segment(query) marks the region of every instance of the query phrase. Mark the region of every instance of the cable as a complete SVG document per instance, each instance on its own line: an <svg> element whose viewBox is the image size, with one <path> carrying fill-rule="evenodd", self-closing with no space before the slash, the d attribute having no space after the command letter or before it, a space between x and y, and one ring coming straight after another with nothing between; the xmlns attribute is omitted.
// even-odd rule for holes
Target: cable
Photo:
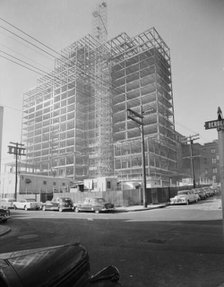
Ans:
<svg viewBox="0 0 224 287"><path fill-rule="evenodd" d="M21 62L29 66L38 70L42 73L45 74L49 74L47 72L43 71L43 70L38 68L33 65L26 62L16 57L5 52L0 49L0 52L3 53L8 56L14 58L12 59L16 59L16 60Z"/></svg>
<svg viewBox="0 0 224 287"><path fill-rule="evenodd" d="M13 49L12 49L9 47L1 43L0 42L0 46L4 47L5 48L14 53L16 53L20 55L24 58L30 61L33 61L34 63L39 65L43 67L44 68L49 69L49 67L45 66L40 63L36 62L32 59L27 57L23 54ZM43 56L43 53L42 54Z"/></svg>
<svg viewBox="0 0 224 287"><path fill-rule="evenodd" d="M6 31L19 38L20 39L21 39L29 44L46 53L52 57L55 58L55 56L53 56L53 55L49 53L45 50L41 48L29 41L13 32L4 27L0 25L0 28Z"/></svg>
<svg viewBox="0 0 224 287"><path fill-rule="evenodd" d="M71 62L71 59L66 57L50 47L44 44L44 43L33 37L19 28L5 20L1 18L0 19L17 30L21 32L25 35L29 37L42 45L55 53L61 57L62 57L70 62ZM39 49L49 55L55 59L55 56L45 50L41 48L29 41L15 33L6 28L2 26L0 26L0 28L6 31L19 38L38 49ZM103 82L108 85L108 84L111 85L111 83L104 80L96 75L93 74L91 78L95 80L97 78L101 80L101 82ZM86 76L90 77L90 73L88 74L83 70L79 67L77 67L79 71L80 70L82 71L80 72L86 75ZM115 87L113 87L113 89L118 89ZM59 59L57 59L60 61L63 61Z"/></svg>
<svg viewBox="0 0 224 287"><path fill-rule="evenodd" d="M29 37L40 44L52 51L59 55L60 56L62 55L47 45L35 38L29 34L25 32L19 28L12 24L0 17L0 21L1 20L9 25L19 31L25 35Z"/></svg>
<svg viewBox="0 0 224 287"><path fill-rule="evenodd" d="M44 75L32 69L28 68L28 67L18 63L18 62L12 60L4 56L0 55L0 57L1 57L11 62L16 64L29 70L42 76Z"/></svg>

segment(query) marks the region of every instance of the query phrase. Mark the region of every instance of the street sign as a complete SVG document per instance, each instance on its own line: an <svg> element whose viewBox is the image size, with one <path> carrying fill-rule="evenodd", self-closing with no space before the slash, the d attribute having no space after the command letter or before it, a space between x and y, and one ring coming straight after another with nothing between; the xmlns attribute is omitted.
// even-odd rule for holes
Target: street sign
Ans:
<svg viewBox="0 0 224 287"><path fill-rule="evenodd" d="M224 128L224 119L222 119L218 120L220 119L216 120L210 121L205 122L205 129L221 128Z"/></svg>

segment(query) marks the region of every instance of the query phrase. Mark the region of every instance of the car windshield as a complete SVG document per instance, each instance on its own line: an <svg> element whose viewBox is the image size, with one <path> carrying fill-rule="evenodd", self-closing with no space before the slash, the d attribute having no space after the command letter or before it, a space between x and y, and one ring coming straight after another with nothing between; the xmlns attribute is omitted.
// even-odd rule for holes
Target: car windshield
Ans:
<svg viewBox="0 0 224 287"><path fill-rule="evenodd" d="M178 195L183 195L188 194L188 191L184 190L182 191L178 191Z"/></svg>
<svg viewBox="0 0 224 287"><path fill-rule="evenodd" d="M69 198L63 198L62 201L67 202L71 202L71 199Z"/></svg>
<svg viewBox="0 0 224 287"><path fill-rule="evenodd" d="M94 200L96 200L96 202L101 203L105 203L105 200L102 198L98 198Z"/></svg>

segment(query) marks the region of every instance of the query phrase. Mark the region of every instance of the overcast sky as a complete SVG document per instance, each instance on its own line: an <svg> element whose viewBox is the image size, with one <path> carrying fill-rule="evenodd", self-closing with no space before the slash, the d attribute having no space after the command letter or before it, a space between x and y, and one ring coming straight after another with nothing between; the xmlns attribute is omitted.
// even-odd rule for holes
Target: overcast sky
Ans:
<svg viewBox="0 0 224 287"><path fill-rule="evenodd" d="M176 130L187 136L199 133L201 138L197 141L202 144L217 139L217 130L204 130L204 121L216 119L218 105L224 110L224 0L108 0L108 34L109 39L124 31L132 37L154 26L170 48L171 57L174 103ZM0 17L21 29L54 49L58 51L91 32L91 14L99 1L94 0L0 0ZM10 141L20 142L22 97L24 92L35 86L38 75L0 57L0 105L4 106L3 147L2 159L4 164L10 157L7 153L7 146ZM18 33L0 19L0 56L6 56L5 52L32 64L46 71L52 70L53 64L53 59L3 29L5 28Z"/></svg>

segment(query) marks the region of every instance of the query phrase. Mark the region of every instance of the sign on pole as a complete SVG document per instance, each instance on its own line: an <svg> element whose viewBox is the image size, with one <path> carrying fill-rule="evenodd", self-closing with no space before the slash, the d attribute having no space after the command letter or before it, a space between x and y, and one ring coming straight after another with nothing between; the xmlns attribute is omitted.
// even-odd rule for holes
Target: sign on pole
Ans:
<svg viewBox="0 0 224 287"><path fill-rule="evenodd" d="M224 221L224 121L221 109L219 106L217 111L218 117L218 119L216 120L205 122L205 129L211 129L216 128L218 133L218 140L219 154L220 172L221 193L222 209L222 217Z"/></svg>
<svg viewBox="0 0 224 287"><path fill-rule="evenodd" d="M209 129L220 128L224 128L224 119L219 119L221 120L217 120L209 121L205 122L205 129Z"/></svg>

